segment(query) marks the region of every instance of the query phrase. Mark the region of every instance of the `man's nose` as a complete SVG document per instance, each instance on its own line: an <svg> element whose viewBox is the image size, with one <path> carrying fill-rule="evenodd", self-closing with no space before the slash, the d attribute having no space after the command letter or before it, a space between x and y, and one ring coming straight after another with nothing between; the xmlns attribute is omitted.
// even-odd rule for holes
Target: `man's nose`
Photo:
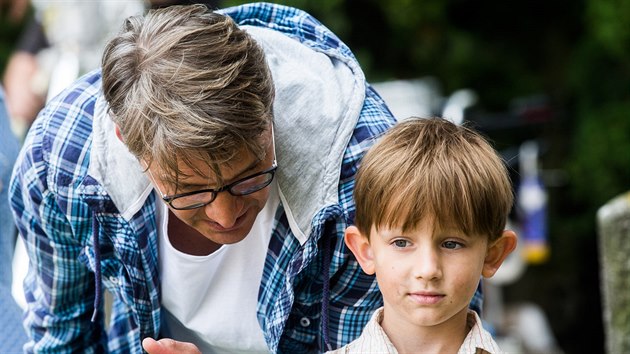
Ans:
<svg viewBox="0 0 630 354"><path fill-rule="evenodd" d="M229 192L225 191L217 194L215 200L211 203L205 206L204 210L208 218L225 228L229 228L235 225L237 219L241 214L243 206L244 205L241 197L233 196Z"/></svg>

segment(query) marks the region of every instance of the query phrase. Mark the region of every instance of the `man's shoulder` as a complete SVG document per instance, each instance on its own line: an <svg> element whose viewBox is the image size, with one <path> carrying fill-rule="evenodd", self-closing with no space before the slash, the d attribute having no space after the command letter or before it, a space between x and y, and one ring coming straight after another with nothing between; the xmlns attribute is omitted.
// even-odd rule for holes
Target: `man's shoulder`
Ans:
<svg viewBox="0 0 630 354"><path fill-rule="evenodd" d="M101 73L100 68L87 73L80 77L67 87L54 96L46 105L45 109L48 108L58 108L63 107L68 108L72 107L74 112L78 110L89 113L93 112L93 104L100 93L101 95Z"/></svg>
<svg viewBox="0 0 630 354"><path fill-rule="evenodd" d="M236 23L240 25L249 25L268 28L293 38L307 45L312 48L324 51L333 51L337 53L339 57L344 57L357 61L348 46L335 34L317 19L307 12L290 6L268 3L251 3L222 9L221 12L233 18Z"/></svg>
<svg viewBox="0 0 630 354"><path fill-rule="evenodd" d="M45 135L59 137L63 138L75 134L83 135L91 131L91 124L97 98L101 93L101 80L100 69L86 74L78 79L72 84L54 96L41 111L35 123L34 127L40 134ZM80 137L73 137L73 139L80 139Z"/></svg>
<svg viewBox="0 0 630 354"><path fill-rule="evenodd" d="M92 121L96 99L101 91L100 78L100 71L94 71L81 77L50 100L42 110L29 130L23 149L29 157L28 162L43 173L76 176L84 172L86 162L89 157L92 135ZM47 167L43 170L38 167L42 162Z"/></svg>

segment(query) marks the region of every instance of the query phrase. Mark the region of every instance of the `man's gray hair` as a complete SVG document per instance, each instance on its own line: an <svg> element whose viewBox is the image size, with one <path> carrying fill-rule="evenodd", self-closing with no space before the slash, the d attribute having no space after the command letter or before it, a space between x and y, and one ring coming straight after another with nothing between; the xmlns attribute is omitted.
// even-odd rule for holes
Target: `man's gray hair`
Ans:
<svg viewBox="0 0 630 354"><path fill-rule="evenodd" d="M269 130L273 114L272 109L274 94L273 82L262 48L229 17L213 12L203 5L184 5L152 10L145 16L130 17L125 21L122 31L108 43L104 51L102 63L103 89L111 117L117 125L127 147L137 158L149 164L155 163L166 172L166 181L176 184L179 178L178 163L183 162L191 167L195 161L204 160L220 180L219 165L234 161L239 153L248 152L258 159L264 157L266 144L261 144L263 134ZM192 170L205 175L208 171Z"/></svg>

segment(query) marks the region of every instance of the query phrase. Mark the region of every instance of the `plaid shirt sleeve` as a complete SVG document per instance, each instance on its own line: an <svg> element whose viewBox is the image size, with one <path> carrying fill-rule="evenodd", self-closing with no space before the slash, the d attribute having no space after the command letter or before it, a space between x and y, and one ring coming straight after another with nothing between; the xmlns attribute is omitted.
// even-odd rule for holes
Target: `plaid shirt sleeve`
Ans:
<svg viewBox="0 0 630 354"><path fill-rule="evenodd" d="M48 105L31 128L15 167L10 189L11 205L20 234L23 238L31 262L24 286L28 305L24 322L31 340L25 347L25 352L86 353L104 352L107 338L102 327L90 321L94 302L94 285L93 276L81 261L84 250L82 237L90 235L91 219L86 206L78 202L72 192L72 186L77 183L76 176L82 175L87 162L83 159L89 147L85 142L91 129L84 124L92 120L77 118L87 114L85 109L91 107L97 87L93 86L91 80L97 79L88 77L72 90L67 91Z"/></svg>

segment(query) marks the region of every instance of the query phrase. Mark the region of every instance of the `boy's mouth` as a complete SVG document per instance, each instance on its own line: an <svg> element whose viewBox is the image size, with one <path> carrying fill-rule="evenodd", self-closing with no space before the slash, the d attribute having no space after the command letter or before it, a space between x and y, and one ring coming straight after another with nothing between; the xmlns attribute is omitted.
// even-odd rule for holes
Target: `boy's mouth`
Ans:
<svg viewBox="0 0 630 354"><path fill-rule="evenodd" d="M409 293L410 298L415 302L422 305L434 305L438 303L445 298L445 295L437 292L424 291Z"/></svg>

